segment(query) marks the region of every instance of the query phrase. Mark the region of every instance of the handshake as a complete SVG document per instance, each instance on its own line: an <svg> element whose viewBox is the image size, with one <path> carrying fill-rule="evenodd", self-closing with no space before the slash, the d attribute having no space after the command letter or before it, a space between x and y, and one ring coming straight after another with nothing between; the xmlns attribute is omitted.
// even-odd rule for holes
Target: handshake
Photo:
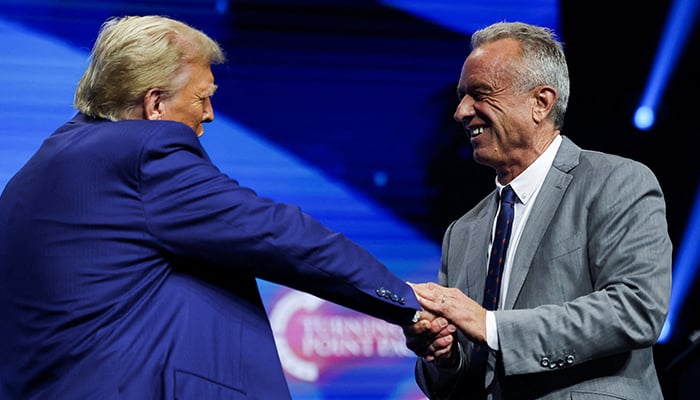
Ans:
<svg viewBox="0 0 700 400"><path fill-rule="evenodd" d="M453 367L458 365L460 361L459 346L454 344L457 340L456 333L458 329L469 339L477 343L486 343L486 309L458 289L445 287L434 283L413 284L409 282L422 308L417 322L403 327L407 347L420 357L441 367Z"/></svg>

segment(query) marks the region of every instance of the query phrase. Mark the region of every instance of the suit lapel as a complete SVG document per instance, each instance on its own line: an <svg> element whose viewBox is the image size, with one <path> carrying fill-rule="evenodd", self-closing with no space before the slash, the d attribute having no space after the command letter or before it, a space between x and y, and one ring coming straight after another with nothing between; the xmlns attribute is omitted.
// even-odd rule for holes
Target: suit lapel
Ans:
<svg viewBox="0 0 700 400"><path fill-rule="evenodd" d="M459 271L466 275L465 278L466 283L456 282L456 286L465 288L465 293L474 300L480 303L482 302L487 271L488 250L489 240L494 221L494 216L496 212L498 197L496 190L488 198L475 219L471 221L471 226L465 230L465 236L461 241L466 245L464 251L460 257L462 261L458 265Z"/></svg>
<svg viewBox="0 0 700 400"><path fill-rule="evenodd" d="M568 172L577 165L581 149L564 136L561 146L538 194L529 217L525 225L514 257L504 309L512 309L516 303L535 254L540 245L546 231L550 224L571 181L573 177Z"/></svg>

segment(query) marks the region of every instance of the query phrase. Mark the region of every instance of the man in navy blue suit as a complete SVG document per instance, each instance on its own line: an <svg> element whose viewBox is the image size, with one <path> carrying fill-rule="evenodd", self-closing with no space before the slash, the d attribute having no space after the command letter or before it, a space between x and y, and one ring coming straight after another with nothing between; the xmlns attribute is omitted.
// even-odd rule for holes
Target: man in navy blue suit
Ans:
<svg viewBox="0 0 700 400"><path fill-rule="evenodd" d="M420 306L411 288L370 254L338 232L331 231L296 207L261 198L217 170L197 139L214 116L210 98L216 89L210 65L225 62L221 48L203 33L180 22L157 16L110 18L101 29L91 55L91 61L75 93L76 117L56 130L6 186L0 201L0 385L11 399L290 399L289 393L255 278L285 285L404 327L429 324L433 316L426 311L420 319Z"/></svg>

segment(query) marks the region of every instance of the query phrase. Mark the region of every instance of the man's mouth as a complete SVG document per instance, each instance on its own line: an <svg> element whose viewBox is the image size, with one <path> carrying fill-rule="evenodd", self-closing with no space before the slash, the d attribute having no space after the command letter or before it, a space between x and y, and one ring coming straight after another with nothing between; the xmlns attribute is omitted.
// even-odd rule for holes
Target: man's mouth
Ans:
<svg viewBox="0 0 700 400"><path fill-rule="evenodd" d="M484 128L482 125L481 127L477 127L473 129L468 129L469 136L472 137L472 138L477 136L484 132Z"/></svg>

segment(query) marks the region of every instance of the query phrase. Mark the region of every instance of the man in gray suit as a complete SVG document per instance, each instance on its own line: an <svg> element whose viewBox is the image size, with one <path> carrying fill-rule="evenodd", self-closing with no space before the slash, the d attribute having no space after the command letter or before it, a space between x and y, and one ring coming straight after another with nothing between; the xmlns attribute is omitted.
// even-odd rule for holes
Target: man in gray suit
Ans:
<svg viewBox="0 0 700 400"><path fill-rule="evenodd" d="M464 64L458 85L459 103L454 118L463 125L471 143L475 161L496 171L496 189L446 230L438 283L413 284L422 307L445 318L406 329L408 346L421 356L416 363L416 382L430 399L659 399L663 398L655 368L652 349L662 328L670 298L672 245L668 236L663 193L653 173L641 163L617 156L582 149L561 134L569 93L569 76L562 45L550 29L521 23L496 23L472 34L472 50ZM485 296L492 243L501 230L495 219L500 209L499 197L506 186L516 193L512 204L514 215L507 217L511 236L497 241L506 245L496 289ZM454 335L438 335L447 319L458 328ZM485 367L479 372L476 363L481 358ZM481 302L486 297L494 307Z"/></svg>

